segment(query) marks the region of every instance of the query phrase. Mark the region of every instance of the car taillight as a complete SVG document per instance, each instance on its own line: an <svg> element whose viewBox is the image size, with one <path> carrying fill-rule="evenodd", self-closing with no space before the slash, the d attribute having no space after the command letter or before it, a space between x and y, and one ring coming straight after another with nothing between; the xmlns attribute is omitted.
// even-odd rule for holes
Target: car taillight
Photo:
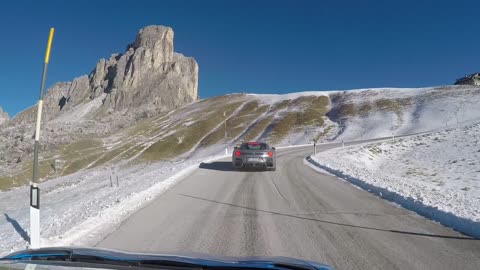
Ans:
<svg viewBox="0 0 480 270"><path fill-rule="evenodd" d="M234 152L234 155L238 157L239 156L241 155L241 152L237 150Z"/></svg>
<svg viewBox="0 0 480 270"><path fill-rule="evenodd" d="M272 157L273 156L273 152L271 151L270 151L267 153L269 157Z"/></svg>

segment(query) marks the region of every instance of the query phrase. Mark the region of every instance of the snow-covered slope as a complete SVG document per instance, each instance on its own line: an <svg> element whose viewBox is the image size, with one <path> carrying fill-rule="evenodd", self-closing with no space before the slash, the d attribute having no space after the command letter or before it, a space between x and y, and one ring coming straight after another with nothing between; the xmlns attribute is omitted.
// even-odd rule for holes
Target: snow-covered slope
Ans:
<svg viewBox="0 0 480 270"><path fill-rule="evenodd" d="M69 111L60 118L46 122L43 128L41 141L43 146L40 175L41 179L50 179L91 168L116 164L135 164L152 161L181 160L224 152L225 144L225 120L227 136L226 147L230 148L242 141L261 140L279 146L310 143L313 139L319 142L362 139L415 133L433 130L480 119L480 86L444 86L440 87L401 89L396 88L364 89L345 91L316 91L300 92L281 95L249 94L232 94L201 100L165 114L145 115L134 121L123 123L113 132L104 129L105 123L87 120L79 127L68 122L75 117L79 122L88 111L99 106L100 98L78 107L78 111ZM31 176L31 153L33 125L29 126L11 127L0 130L0 189L23 185ZM55 160L66 161L62 170L53 170Z"/></svg>
<svg viewBox="0 0 480 270"><path fill-rule="evenodd" d="M480 119L480 87L464 87L446 86L442 87L411 89L382 89L350 91L330 96L334 107L329 113L329 117L339 123L343 117L342 125L343 131L337 139L349 140L359 138L368 138L417 133L442 128L463 122Z"/></svg>
<svg viewBox="0 0 480 270"><path fill-rule="evenodd" d="M387 198L449 226L471 235L480 236L480 121L462 124L439 131L356 146L341 148L317 154L313 159L321 165L365 188L372 190ZM392 192L392 194L380 194L385 193Z"/></svg>
<svg viewBox="0 0 480 270"><path fill-rule="evenodd" d="M396 135L408 134L429 131L450 126L456 124L473 120L480 120L480 87L472 86L442 86L438 87L418 88L388 88L362 89L343 91L312 91L293 93L281 95L250 94L261 103L271 105L304 97L328 96L330 101L327 117L337 130L335 140L347 140L364 139ZM305 143L312 139L313 135L322 131L308 126L299 132L291 131L280 144L297 143ZM312 134L306 134L310 129Z"/></svg>
<svg viewBox="0 0 480 270"><path fill-rule="evenodd" d="M198 167L201 160L192 160L182 162L161 162L149 165L137 165L127 169L113 168L92 169L49 181L41 185L42 193L41 246L90 246L95 244L113 230L126 218L169 188L173 186L189 173ZM0 207L2 215L0 219L0 257L14 251L26 248L28 244L29 226L29 210L28 205L29 187L21 187L5 192L0 192ZM209 157L210 161L218 157Z"/></svg>
<svg viewBox="0 0 480 270"><path fill-rule="evenodd" d="M41 184L45 199L50 202L43 215L42 226L43 238L52 243L68 244L77 239L59 239L61 235L86 236L81 241L96 238L99 234L89 234L89 230L100 224L113 224L141 205L141 201L151 199L177 180L168 178L177 171L210 156L224 153L224 120L227 127L227 145L229 149L241 141L264 140L277 146L308 143L314 139L323 142L372 138L437 130L427 135L423 134L390 142L349 148L323 153L317 157L319 162L358 178L372 186L399 194L410 201L439 210L442 218L457 217L456 222L478 229L479 215L479 159L480 87L468 86L451 86L415 89L365 89L346 91L314 91L282 95L232 94L198 101L165 114L146 116L133 123L127 123L116 132L96 134L87 130L96 131L102 124L91 120L86 122L83 131L67 124L68 120L90 110L94 103L82 106L78 114L69 113L60 127L57 120L44 124L42 142L45 146L40 155L40 175L43 180L54 179ZM0 129L0 153L9 153L0 155L0 189L14 189L0 192L0 209L6 214L4 219L0 219L0 250L5 252L25 246L26 233L18 228L26 228L28 221L28 208L18 202L28 197L28 188L23 187L31 177L31 156L22 156L22 162L16 162L18 150L30 147L33 127L24 126ZM110 185L110 176L113 169L120 178L119 187L115 187L116 175ZM65 165L57 170L52 169L55 160L64 161ZM76 132L61 133L70 128Z"/></svg>

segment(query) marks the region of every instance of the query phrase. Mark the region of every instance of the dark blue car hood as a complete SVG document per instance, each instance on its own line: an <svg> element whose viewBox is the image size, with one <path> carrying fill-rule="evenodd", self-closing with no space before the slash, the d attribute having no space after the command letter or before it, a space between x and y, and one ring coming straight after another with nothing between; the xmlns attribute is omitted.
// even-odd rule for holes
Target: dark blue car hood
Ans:
<svg viewBox="0 0 480 270"><path fill-rule="evenodd" d="M328 266L320 263L309 261L285 257L239 257L217 256L193 253L169 254L160 254L132 253L107 249L89 248L62 247L60 248L50 248L34 249L16 252L0 259L0 266L13 263L16 264L23 263L34 264L38 262L44 266L50 262L82 262L82 258L95 258L95 260L102 263L102 268L112 269L116 269L116 262L144 262L144 264L150 262L168 262L177 263L181 265L188 265L197 266L203 268L223 268L238 269L247 268L270 269L333 269ZM113 263L110 268L108 262ZM63 268L69 264L62 264Z"/></svg>

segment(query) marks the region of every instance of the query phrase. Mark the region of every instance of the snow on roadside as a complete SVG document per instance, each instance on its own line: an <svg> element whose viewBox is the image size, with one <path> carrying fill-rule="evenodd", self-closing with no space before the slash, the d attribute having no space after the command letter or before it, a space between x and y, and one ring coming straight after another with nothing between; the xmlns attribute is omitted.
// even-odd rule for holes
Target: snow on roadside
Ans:
<svg viewBox="0 0 480 270"><path fill-rule="evenodd" d="M334 149L320 153L312 157L310 161L321 168L386 199L396 202L409 209L459 231L480 238L480 122L476 122L457 126L453 128L403 138Z"/></svg>
<svg viewBox="0 0 480 270"><path fill-rule="evenodd" d="M337 141L360 140L394 135L398 136L408 134L431 131L461 123L466 123L470 121L478 121L480 113L480 88L476 86L437 86L422 88L383 88L357 89L345 91L334 90L330 91L311 91L282 94L246 94L263 104L270 105L283 101L309 96L328 96L333 107L340 110L330 111L330 115L324 119L334 121L329 124L333 135L340 129L340 133L332 138ZM306 142L306 136L298 132L291 131L288 137L280 144L294 144ZM342 109L346 111L339 114ZM284 112L280 110L278 114Z"/></svg>
<svg viewBox="0 0 480 270"><path fill-rule="evenodd" d="M247 95L255 98L260 101L264 104L272 104L286 100L292 100L300 97L307 96L330 96L333 94L341 93L347 91L351 93L359 94L369 92L374 92L380 94L384 98L402 98L406 97L413 96L436 89L436 87L427 87L423 88L372 88L340 90L307 91L289 93L285 94L261 94L247 93ZM357 96L362 97L361 94Z"/></svg>
<svg viewBox="0 0 480 270"><path fill-rule="evenodd" d="M285 94L257 94L249 93L246 95L253 97L257 100L261 102L263 104L269 105L286 100L291 100L305 96L329 96L329 94L339 92L337 91L306 91L302 92L297 92Z"/></svg>
<svg viewBox="0 0 480 270"><path fill-rule="evenodd" d="M40 185L41 191L41 246L63 246L67 245L90 246L95 244L113 230L124 220L139 209L183 179L187 175L197 168L200 162L210 161L223 157L219 155L174 163L170 162L160 162L148 165L143 164L123 169L112 168L94 169L51 180ZM28 243L29 221L29 187L23 187L0 193L0 206L3 216L0 220L0 257L14 251L26 248Z"/></svg>

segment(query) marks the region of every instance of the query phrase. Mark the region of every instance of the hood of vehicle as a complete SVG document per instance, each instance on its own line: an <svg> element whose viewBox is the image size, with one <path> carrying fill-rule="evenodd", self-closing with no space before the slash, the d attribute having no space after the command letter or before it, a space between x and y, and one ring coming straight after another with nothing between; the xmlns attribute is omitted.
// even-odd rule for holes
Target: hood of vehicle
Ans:
<svg viewBox="0 0 480 270"><path fill-rule="evenodd" d="M56 248L48 248L34 249L16 252L1 258L0 262L7 263L18 263L28 261L29 265L44 257L52 257L64 255L80 257L93 257L114 261L169 261L208 267L242 268L275 269L333 269L330 267L320 263L304 260L286 257L267 257L263 256L243 257L238 257L211 255L196 253L163 254L136 253L113 250L109 249L70 247L60 247Z"/></svg>

